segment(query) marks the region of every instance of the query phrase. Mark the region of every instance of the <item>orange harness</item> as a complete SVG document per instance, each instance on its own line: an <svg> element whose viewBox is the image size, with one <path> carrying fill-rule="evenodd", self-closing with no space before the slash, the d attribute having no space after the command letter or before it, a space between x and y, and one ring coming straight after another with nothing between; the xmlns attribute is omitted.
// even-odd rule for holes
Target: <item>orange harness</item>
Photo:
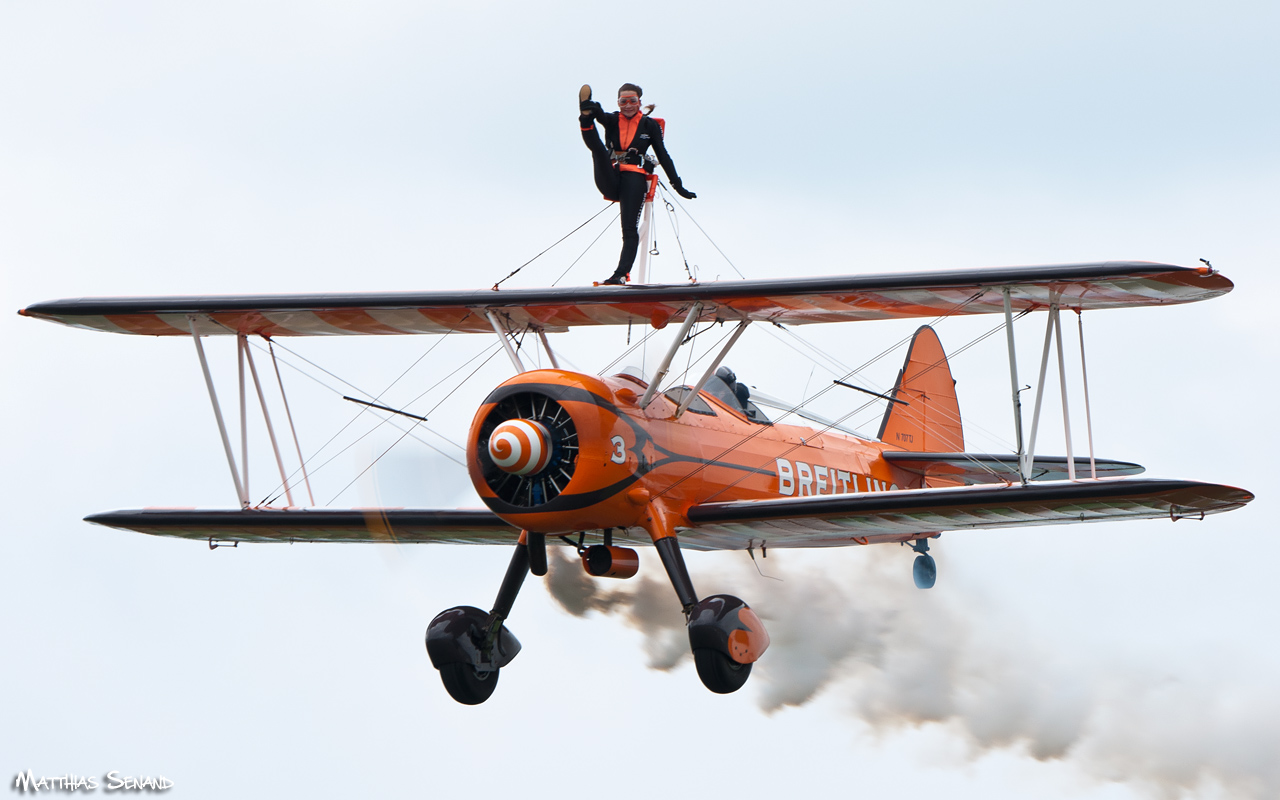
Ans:
<svg viewBox="0 0 1280 800"><path fill-rule="evenodd" d="M620 148L624 152L629 149L634 139L644 115L638 112L629 118L619 113L618 119L619 127L618 131ZM619 159L618 170L645 173L644 165L630 164Z"/></svg>

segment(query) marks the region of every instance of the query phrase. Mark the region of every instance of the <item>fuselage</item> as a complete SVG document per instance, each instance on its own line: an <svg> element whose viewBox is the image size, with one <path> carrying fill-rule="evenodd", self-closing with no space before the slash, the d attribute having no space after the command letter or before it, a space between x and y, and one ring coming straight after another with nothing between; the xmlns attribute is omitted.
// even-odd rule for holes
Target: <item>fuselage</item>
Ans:
<svg viewBox="0 0 1280 800"><path fill-rule="evenodd" d="M881 456L888 446L831 430L820 431L809 426L751 421L744 406L703 391L679 417L676 413L686 387L655 395L645 409L639 406L647 384L629 375L599 377L560 370L535 370L518 375L495 389L480 407L469 433L468 470L483 501L509 524L535 532L554 533L607 528L644 527L655 538L687 524L687 508L701 503L866 492L919 487L923 479L891 465ZM514 475L499 468L487 448L495 426L512 419L533 420L550 433L553 458L537 475Z"/></svg>

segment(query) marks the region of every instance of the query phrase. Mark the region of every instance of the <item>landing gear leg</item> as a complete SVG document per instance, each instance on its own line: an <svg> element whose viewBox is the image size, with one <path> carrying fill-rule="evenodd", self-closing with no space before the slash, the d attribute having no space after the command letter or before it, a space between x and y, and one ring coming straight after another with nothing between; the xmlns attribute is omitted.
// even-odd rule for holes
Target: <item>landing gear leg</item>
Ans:
<svg viewBox="0 0 1280 800"><path fill-rule="evenodd" d="M760 620L742 600L728 595L713 595L699 602L675 535L655 538L654 544L680 601L686 618L691 647L699 677L708 689L719 694L729 694L741 688L750 676L752 665L768 646L769 638Z"/></svg>
<svg viewBox="0 0 1280 800"><path fill-rule="evenodd" d="M675 536L669 536L655 541L655 548L672 583L687 619L698 602L697 597L677 540Z"/></svg>
<svg viewBox="0 0 1280 800"><path fill-rule="evenodd" d="M520 643L504 625L531 565L529 540L533 535L524 532L520 538L494 602L493 609L487 613L475 607L461 606L446 610L433 619L426 633L426 647L433 665L440 671L442 682L452 698L461 704L476 705L488 700L496 687L500 668L511 662L521 649ZM535 559L538 544L545 543L540 534L535 546ZM545 563L545 548L540 552Z"/></svg>
<svg viewBox="0 0 1280 800"><path fill-rule="evenodd" d="M929 548L927 539L918 539L911 542L911 549L918 553L913 565L913 577L916 587L922 589L932 588L935 584L937 575L936 563L933 557L928 554Z"/></svg>

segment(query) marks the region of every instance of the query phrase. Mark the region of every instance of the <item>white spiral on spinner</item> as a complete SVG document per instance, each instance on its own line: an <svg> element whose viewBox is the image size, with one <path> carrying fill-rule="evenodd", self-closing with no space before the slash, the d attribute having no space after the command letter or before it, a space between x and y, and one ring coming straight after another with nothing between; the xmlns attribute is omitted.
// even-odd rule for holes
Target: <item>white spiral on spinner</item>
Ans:
<svg viewBox="0 0 1280 800"><path fill-rule="evenodd" d="M488 443L488 452L495 465L505 472L519 476L523 476L543 469L549 459L549 432L539 423L521 419L515 419L500 423L491 434Z"/></svg>

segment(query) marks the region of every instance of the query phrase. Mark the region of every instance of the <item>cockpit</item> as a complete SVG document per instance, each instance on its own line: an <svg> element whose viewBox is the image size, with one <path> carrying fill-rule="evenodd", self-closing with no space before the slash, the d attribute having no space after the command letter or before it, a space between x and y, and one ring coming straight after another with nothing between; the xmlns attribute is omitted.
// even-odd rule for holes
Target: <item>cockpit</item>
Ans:
<svg viewBox="0 0 1280 800"><path fill-rule="evenodd" d="M766 424L770 422L761 409L750 400L750 388L745 384L738 381L734 372L728 366L721 366L704 387L705 391L736 410L740 411L751 421Z"/></svg>
<svg viewBox="0 0 1280 800"><path fill-rule="evenodd" d="M764 412L750 399L751 393L747 385L738 381L735 374L729 367L721 366L705 385L702 391L714 397L729 408L740 413L750 421L762 424L771 424ZM713 408L700 398L693 398L688 407L689 412L707 415L715 415ZM680 386L667 391L665 395L677 404L681 402L692 387Z"/></svg>

